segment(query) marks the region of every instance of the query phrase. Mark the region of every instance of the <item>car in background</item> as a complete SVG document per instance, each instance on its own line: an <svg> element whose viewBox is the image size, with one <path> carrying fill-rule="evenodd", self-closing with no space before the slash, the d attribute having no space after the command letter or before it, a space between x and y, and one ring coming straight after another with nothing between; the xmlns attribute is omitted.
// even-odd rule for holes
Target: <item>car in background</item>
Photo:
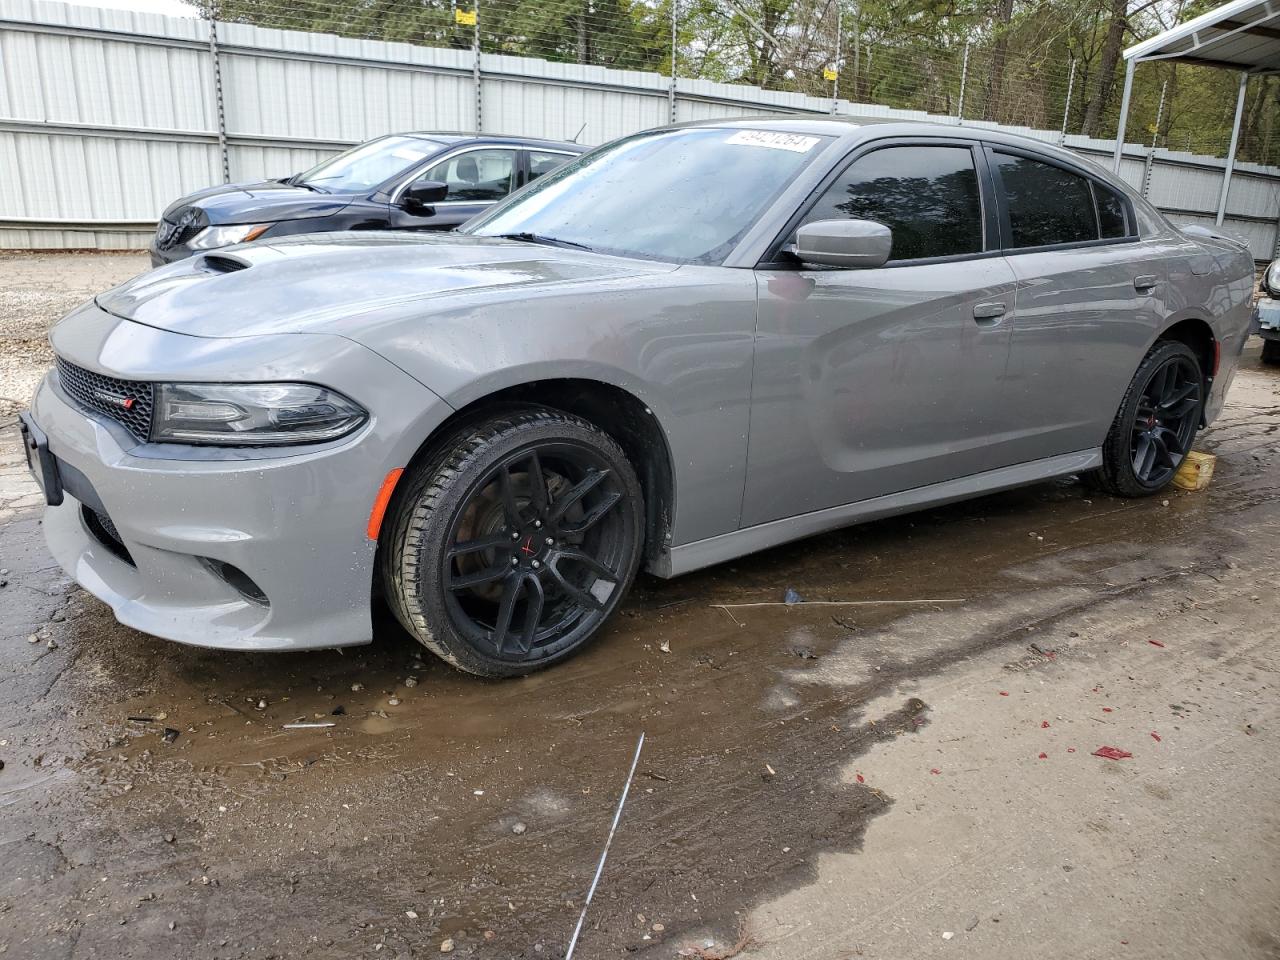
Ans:
<svg viewBox="0 0 1280 960"><path fill-rule="evenodd" d="M406 133L380 137L360 144L294 176L254 183L217 185L181 198L164 210L150 249L153 267L238 243L295 234L364 229L421 230L450 230L587 149L579 144L535 139L434 133Z"/></svg>
<svg viewBox="0 0 1280 960"><path fill-rule="evenodd" d="M1268 267L1263 275L1260 294L1257 302L1257 332L1263 340L1262 361L1268 364L1280 364L1280 260L1274 260Z"/></svg>

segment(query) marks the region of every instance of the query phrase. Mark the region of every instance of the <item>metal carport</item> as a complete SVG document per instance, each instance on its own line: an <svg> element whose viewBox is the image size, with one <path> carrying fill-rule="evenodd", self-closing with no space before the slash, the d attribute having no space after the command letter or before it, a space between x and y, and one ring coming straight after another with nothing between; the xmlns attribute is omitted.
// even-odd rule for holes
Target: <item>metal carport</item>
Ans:
<svg viewBox="0 0 1280 960"><path fill-rule="evenodd" d="M1238 146L1248 76L1280 72L1280 0L1234 0L1207 13L1124 50L1126 69L1112 168L1119 174L1135 67L1142 62L1170 61L1241 71L1228 155L1216 213L1216 224L1222 225Z"/></svg>

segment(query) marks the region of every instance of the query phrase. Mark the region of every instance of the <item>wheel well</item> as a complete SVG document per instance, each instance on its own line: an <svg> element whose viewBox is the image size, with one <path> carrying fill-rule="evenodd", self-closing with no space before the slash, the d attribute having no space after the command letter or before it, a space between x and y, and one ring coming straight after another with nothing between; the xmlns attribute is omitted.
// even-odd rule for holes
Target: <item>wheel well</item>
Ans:
<svg viewBox="0 0 1280 960"><path fill-rule="evenodd" d="M1211 380L1215 372L1216 340L1210 326L1203 320L1196 318L1187 318L1173 325L1162 333L1158 339L1179 341L1188 346L1196 355L1207 380Z"/></svg>
<svg viewBox="0 0 1280 960"><path fill-rule="evenodd" d="M670 452L665 435L656 417L644 403L626 390L598 381L579 379L552 379L518 385L485 396L459 409L433 431L414 455L414 463L429 454L441 440L465 424L512 406L543 406L570 413L590 422L611 435L623 449L635 470L645 498L645 562L653 565L663 554L669 541L674 502L674 477Z"/></svg>

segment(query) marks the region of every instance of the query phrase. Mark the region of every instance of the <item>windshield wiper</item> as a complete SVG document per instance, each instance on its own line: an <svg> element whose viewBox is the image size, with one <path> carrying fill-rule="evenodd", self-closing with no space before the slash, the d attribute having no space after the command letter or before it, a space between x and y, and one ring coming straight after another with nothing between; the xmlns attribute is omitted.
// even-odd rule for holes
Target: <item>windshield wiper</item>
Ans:
<svg viewBox="0 0 1280 960"><path fill-rule="evenodd" d="M322 189L306 181L296 181L290 180L286 182L290 185L303 188L321 194L328 194L330 191Z"/></svg>
<svg viewBox="0 0 1280 960"><path fill-rule="evenodd" d="M592 250L590 246L572 241L566 240L529 232L517 232L495 235L499 239L506 239L555 246L587 250Z"/></svg>

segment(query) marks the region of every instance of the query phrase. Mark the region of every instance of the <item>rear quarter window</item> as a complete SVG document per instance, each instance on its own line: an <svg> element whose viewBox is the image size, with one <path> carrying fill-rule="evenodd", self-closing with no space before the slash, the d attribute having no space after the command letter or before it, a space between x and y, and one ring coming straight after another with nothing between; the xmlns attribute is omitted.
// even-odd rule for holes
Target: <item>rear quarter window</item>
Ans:
<svg viewBox="0 0 1280 960"><path fill-rule="evenodd" d="M1097 206L1099 223L1102 239L1122 238L1131 235L1126 214L1127 206L1124 200L1114 191L1096 181L1093 185Z"/></svg>

